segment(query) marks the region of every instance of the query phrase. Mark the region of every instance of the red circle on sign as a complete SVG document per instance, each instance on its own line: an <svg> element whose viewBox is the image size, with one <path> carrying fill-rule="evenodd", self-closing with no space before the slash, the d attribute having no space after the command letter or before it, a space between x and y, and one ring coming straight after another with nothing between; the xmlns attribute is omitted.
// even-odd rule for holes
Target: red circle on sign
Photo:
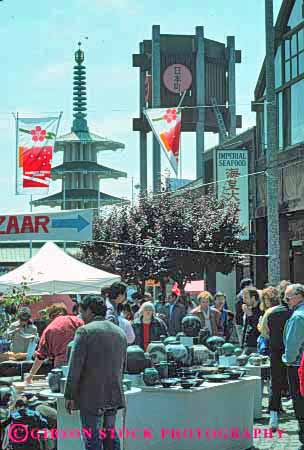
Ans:
<svg viewBox="0 0 304 450"><path fill-rule="evenodd" d="M190 70L185 65L179 64L174 64L167 67L163 75L163 81L166 88L170 91L174 93L182 93L190 88L192 81L192 75Z"/></svg>

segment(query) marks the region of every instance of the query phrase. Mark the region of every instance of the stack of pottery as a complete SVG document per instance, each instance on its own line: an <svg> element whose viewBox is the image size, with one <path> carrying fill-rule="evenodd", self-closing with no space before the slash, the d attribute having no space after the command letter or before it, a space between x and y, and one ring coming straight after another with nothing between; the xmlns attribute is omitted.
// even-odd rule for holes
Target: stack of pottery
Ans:
<svg viewBox="0 0 304 450"><path fill-rule="evenodd" d="M143 349L137 345L130 345L127 349L127 373L132 374L139 374L144 371L144 369L150 366L151 362L149 358L145 353Z"/></svg>
<svg viewBox="0 0 304 450"><path fill-rule="evenodd" d="M183 318L182 323L182 329L185 335L189 337L197 337L199 334L201 327L201 323L200 319L196 316L192 314L188 314Z"/></svg>
<svg viewBox="0 0 304 450"><path fill-rule="evenodd" d="M153 365L158 364L159 364L163 361L167 362L167 355L166 348L165 344L159 341L152 341L148 346L147 351L150 356Z"/></svg>

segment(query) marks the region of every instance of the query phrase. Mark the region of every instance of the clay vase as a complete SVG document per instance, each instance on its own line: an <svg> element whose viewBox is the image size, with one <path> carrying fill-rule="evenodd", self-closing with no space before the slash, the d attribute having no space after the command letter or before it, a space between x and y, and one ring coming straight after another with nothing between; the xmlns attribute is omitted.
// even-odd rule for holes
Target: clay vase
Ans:
<svg viewBox="0 0 304 450"><path fill-rule="evenodd" d="M254 366L258 366L262 365L262 358L259 356L250 356L248 360L248 362L249 364Z"/></svg>
<svg viewBox="0 0 304 450"><path fill-rule="evenodd" d="M185 364L187 363L188 355L188 351L186 347L182 344L176 341L167 345L166 348L167 352L171 355L171 357L176 363L181 364Z"/></svg>
<svg viewBox="0 0 304 450"><path fill-rule="evenodd" d="M149 363L149 362L146 357L144 351L140 346L136 345L130 345L127 349L127 373L132 374L139 374L144 371L144 369L148 367Z"/></svg>
<svg viewBox="0 0 304 450"><path fill-rule="evenodd" d="M180 342L180 338L185 336L185 333L181 332L180 332L178 333L177 333L176 337L176 341Z"/></svg>
<svg viewBox="0 0 304 450"><path fill-rule="evenodd" d="M169 377L168 370L168 363L164 361L161 362L161 363L154 366L157 371L158 371L159 377L160 379L164 379Z"/></svg>
<svg viewBox="0 0 304 450"><path fill-rule="evenodd" d="M149 386L153 386L159 383L159 375L158 371L154 368L148 368L144 370L143 379L145 385Z"/></svg>
<svg viewBox="0 0 304 450"><path fill-rule="evenodd" d="M209 338L208 338L206 342L206 346L212 351L214 352L216 351L218 347L220 347L225 343L225 339L219 336L213 336Z"/></svg>
<svg viewBox="0 0 304 450"><path fill-rule="evenodd" d="M228 357L233 355L234 354L234 350L235 348L233 344L229 343L224 343L222 347L222 352L223 350L224 355Z"/></svg>
<svg viewBox="0 0 304 450"><path fill-rule="evenodd" d="M167 354L165 345L161 342L156 341L152 342L148 345L147 351L149 354L153 365L158 364L163 361L167 361Z"/></svg>
<svg viewBox="0 0 304 450"><path fill-rule="evenodd" d="M201 323L200 319L196 316L192 314L188 314L183 318L182 323L182 330L186 336L191 337L197 337L199 334L201 327Z"/></svg>
<svg viewBox="0 0 304 450"><path fill-rule="evenodd" d="M173 342L176 342L177 341L176 337L172 336L168 336L170 337L166 337L164 341L165 346Z"/></svg>
<svg viewBox="0 0 304 450"><path fill-rule="evenodd" d="M193 351L193 365L202 365L208 363L208 362L210 358L210 351L206 346L202 345L195 345L192 347Z"/></svg>
<svg viewBox="0 0 304 450"><path fill-rule="evenodd" d="M60 391L60 381L63 376L63 371L60 369L52 369L48 375L48 382L50 389L53 393L59 393Z"/></svg>
<svg viewBox="0 0 304 450"><path fill-rule="evenodd" d="M242 355L243 351L240 347L236 347L234 350L235 357L236 355L237 357L241 355Z"/></svg>
<svg viewBox="0 0 304 450"><path fill-rule="evenodd" d="M239 366L245 366L247 364L248 360L248 356L243 354L243 355L238 356L237 358L237 362Z"/></svg>
<svg viewBox="0 0 304 450"><path fill-rule="evenodd" d="M208 328L204 328L200 330L199 335L199 342L201 345L205 345L205 344L207 340L210 336L210 330L209 332Z"/></svg>

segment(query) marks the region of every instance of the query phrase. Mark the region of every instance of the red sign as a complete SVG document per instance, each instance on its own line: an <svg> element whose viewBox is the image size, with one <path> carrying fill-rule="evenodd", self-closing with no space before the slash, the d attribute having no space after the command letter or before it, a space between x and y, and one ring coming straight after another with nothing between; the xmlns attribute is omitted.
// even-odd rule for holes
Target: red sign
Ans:
<svg viewBox="0 0 304 450"><path fill-rule="evenodd" d="M165 87L171 92L176 93L182 93L190 88L192 84L192 75L190 70L185 65L179 64L174 64L167 67L163 75L163 80Z"/></svg>

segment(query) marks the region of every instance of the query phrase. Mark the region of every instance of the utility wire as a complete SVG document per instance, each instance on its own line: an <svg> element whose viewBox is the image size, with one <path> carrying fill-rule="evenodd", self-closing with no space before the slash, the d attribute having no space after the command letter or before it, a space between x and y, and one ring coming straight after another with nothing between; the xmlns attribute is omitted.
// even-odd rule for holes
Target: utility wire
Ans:
<svg viewBox="0 0 304 450"><path fill-rule="evenodd" d="M246 257L261 257L268 258L270 255L244 253L220 251L206 250L180 248L161 246L148 246L144 244L136 244L120 242L100 240L93 240L88 242L100 243L115 246L137 247L144 248L148 250L150 249L159 250L164 250L184 252L195 253L204 253L225 255L239 258Z"/></svg>

